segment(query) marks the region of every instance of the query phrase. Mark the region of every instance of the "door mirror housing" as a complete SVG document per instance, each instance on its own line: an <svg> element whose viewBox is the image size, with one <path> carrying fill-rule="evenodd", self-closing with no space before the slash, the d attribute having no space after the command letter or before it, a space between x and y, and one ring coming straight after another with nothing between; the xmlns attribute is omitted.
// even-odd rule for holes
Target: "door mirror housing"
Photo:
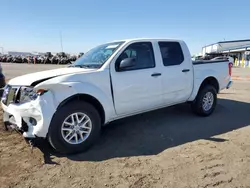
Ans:
<svg viewBox="0 0 250 188"><path fill-rule="evenodd" d="M135 58L126 58L124 59L120 62L118 68L119 66L118 71L126 70L128 68L135 66L136 64Z"/></svg>

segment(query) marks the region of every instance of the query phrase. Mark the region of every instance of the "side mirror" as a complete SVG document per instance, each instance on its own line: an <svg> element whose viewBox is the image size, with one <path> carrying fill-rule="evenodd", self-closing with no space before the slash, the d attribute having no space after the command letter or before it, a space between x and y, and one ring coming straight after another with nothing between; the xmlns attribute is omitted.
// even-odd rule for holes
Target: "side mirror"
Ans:
<svg viewBox="0 0 250 188"><path fill-rule="evenodd" d="M125 59L124 59L120 62L119 67L119 71L124 70L131 67L135 66L136 64L135 58L127 58Z"/></svg>

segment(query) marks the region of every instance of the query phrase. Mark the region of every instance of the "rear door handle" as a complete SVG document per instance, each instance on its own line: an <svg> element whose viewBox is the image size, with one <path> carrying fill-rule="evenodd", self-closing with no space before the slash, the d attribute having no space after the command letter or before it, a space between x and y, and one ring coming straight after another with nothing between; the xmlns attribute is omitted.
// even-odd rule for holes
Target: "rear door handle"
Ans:
<svg viewBox="0 0 250 188"><path fill-rule="evenodd" d="M183 69L182 72L189 72L191 70L189 69Z"/></svg>
<svg viewBox="0 0 250 188"><path fill-rule="evenodd" d="M154 73L150 75L153 77L161 76L161 73Z"/></svg>

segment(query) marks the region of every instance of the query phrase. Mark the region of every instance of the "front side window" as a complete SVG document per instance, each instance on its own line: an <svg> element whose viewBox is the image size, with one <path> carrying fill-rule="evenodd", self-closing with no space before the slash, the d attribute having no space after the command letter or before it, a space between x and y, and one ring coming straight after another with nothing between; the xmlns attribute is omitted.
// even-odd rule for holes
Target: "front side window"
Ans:
<svg viewBox="0 0 250 188"><path fill-rule="evenodd" d="M135 60L135 65L124 70L122 71L135 70L142 69L151 68L155 67L155 61L154 56L152 43L150 42L138 42L130 45L126 48L118 58L116 62L118 64L123 60L127 58L134 58Z"/></svg>
<svg viewBox="0 0 250 188"><path fill-rule="evenodd" d="M96 47L90 50L82 56L71 65L71 67L75 67L94 68L100 68L109 58L124 42L122 41L120 42L116 42L104 44Z"/></svg>
<svg viewBox="0 0 250 188"><path fill-rule="evenodd" d="M182 49L179 43L177 42L158 42L160 49L164 66L170 66L179 65L184 61L184 57Z"/></svg>

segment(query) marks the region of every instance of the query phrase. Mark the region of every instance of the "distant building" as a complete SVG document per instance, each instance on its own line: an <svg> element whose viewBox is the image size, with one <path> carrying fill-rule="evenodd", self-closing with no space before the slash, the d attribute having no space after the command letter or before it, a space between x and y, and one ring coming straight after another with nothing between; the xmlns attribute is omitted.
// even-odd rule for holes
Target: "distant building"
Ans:
<svg viewBox="0 0 250 188"><path fill-rule="evenodd" d="M247 40L240 40L226 41L222 41L208 45L202 47L202 56L205 56L211 54L222 54L228 55L234 58L235 64L237 66L242 65L240 66L245 66L250 64L249 62L250 58L250 39L245 39Z"/></svg>

